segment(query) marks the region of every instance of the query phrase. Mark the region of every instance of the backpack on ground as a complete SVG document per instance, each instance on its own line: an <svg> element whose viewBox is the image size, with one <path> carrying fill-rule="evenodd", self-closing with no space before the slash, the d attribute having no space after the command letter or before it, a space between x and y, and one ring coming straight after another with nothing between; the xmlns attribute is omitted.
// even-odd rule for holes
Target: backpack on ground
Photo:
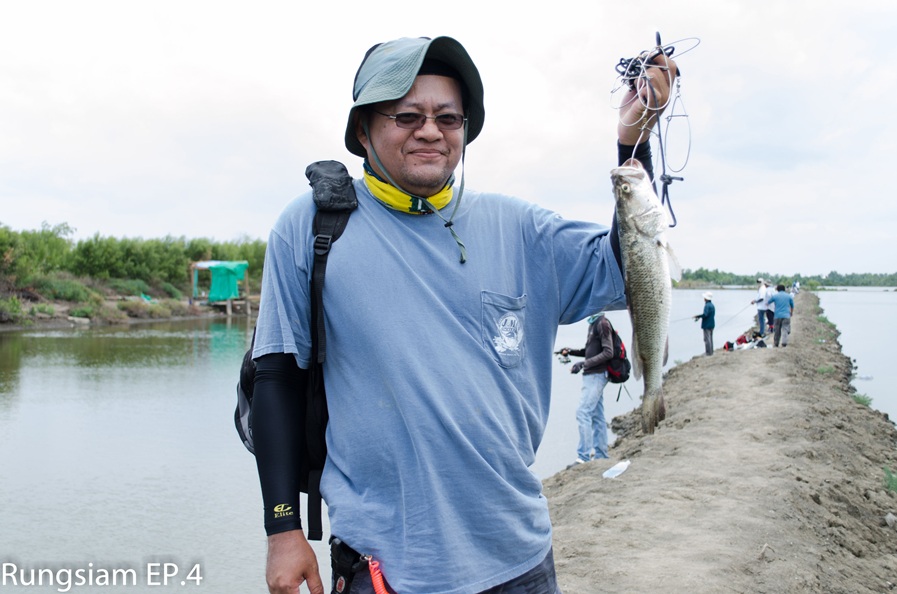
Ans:
<svg viewBox="0 0 897 594"><path fill-rule="evenodd" d="M314 259L311 278L311 362L307 375L307 385L298 387L298 397L305 399L306 410L305 443L300 453L300 490L308 494L308 540L323 540L320 481L326 457L325 430L329 419L323 377L322 365L326 357L326 342L323 311L323 289L327 258L333 244L343 232L350 214L358 206L352 179L344 165L335 161L319 161L308 166L306 174L312 188L316 211L313 224L314 244ZM234 419L237 431L246 448L255 455L252 431L252 406L253 388L256 366L252 358L255 336L254 330L251 346L244 356L237 386L237 403Z"/></svg>
<svg viewBox="0 0 897 594"><path fill-rule="evenodd" d="M609 383L624 383L630 378L631 364L627 357L626 349L624 344L618 333L609 320L604 316L611 329L613 345L613 355L607 364L607 375Z"/></svg>

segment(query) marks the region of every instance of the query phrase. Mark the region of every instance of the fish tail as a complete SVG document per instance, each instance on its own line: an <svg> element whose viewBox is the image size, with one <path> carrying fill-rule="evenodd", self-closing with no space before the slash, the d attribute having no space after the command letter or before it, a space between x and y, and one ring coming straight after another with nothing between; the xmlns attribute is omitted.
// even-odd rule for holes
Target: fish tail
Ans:
<svg viewBox="0 0 897 594"><path fill-rule="evenodd" d="M644 434L653 434L656 426L665 418L666 412L662 390L658 388L647 392L643 396L641 415L642 427Z"/></svg>

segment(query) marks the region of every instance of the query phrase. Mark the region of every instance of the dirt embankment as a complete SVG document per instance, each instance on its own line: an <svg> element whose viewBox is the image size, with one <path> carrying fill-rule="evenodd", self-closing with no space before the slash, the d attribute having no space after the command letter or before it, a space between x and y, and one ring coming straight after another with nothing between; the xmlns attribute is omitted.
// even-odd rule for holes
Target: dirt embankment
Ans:
<svg viewBox="0 0 897 594"><path fill-rule="evenodd" d="M790 346L717 353L676 366L666 377L664 387L668 414L653 435L643 435L634 412L613 421L620 438L611 451L611 460L594 461L562 472L545 481L544 490L550 502L555 532L555 555L561 587L566 593L770 593L815 592L854 594L897 592L897 524L897 493L886 488L884 467L897 473L897 429L885 415L855 401L849 382L853 367L838 345L836 329L819 317L818 297L806 291L797 296ZM602 478L602 471L627 458L632 464L618 479Z"/></svg>

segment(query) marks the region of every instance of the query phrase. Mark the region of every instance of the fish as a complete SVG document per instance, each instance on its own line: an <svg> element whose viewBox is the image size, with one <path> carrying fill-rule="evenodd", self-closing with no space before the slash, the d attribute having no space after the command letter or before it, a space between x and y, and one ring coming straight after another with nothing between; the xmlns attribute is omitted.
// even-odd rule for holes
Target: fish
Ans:
<svg viewBox="0 0 897 594"><path fill-rule="evenodd" d="M664 366L668 357L668 335L672 296L672 281L681 279L681 267L667 239L670 218L655 192L646 170L634 159L621 166L611 170L616 212L617 229L622 259L627 306L632 323L633 333L630 352L634 378L643 380L644 387L641 406L642 430L650 435L667 414L662 388Z"/></svg>

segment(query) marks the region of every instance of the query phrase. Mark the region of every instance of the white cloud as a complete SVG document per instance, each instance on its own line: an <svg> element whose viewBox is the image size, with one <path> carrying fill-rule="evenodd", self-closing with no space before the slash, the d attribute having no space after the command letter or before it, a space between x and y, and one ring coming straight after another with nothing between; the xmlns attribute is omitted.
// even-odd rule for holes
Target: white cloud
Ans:
<svg viewBox="0 0 897 594"><path fill-rule="evenodd" d="M897 88L891 30L897 11L892 2L866 1L819 6L805 1L762 5L744 0L706 0L685 3L642 0L589 7L567 0L527 9L518 3L460 1L442 8L383 3L208 2L35 2L4 3L0 11L0 210L0 223L19 230L67 221L79 235L212 237L223 241L245 235L262 238L286 201L305 189L304 166L317 159L343 159L357 173L360 164L341 145L353 76L363 53L375 42L401 36L450 34L464 43L480 68L486 87L487 126L468 152L467 186L520 195L572 217L609 221L612 210L608 172L615 163L615 115L609 98L617 61L649 47L658 29L666 42L699 37L700 46L680 58L682 101L690 116L691 152L683 177L669 189L680 225L669 233L684 268L717 268L739 272L894 272L893 260L881 250L896 214L886 181L895 153L895 124L887 108ZM683 119L672 128L670 164L681 163L686 134Z"/></svg>

